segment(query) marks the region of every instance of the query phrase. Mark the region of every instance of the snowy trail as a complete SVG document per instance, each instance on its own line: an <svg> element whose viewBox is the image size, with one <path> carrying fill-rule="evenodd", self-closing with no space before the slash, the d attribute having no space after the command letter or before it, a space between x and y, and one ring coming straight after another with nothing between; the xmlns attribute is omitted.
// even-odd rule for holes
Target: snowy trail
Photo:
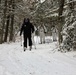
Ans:
<svg viewBox="0 0 76 75"><path fill-rule="evenodd" d="M26 52L23 52L23 48L20 45L20 43L13 43L11 44L4 44L0 45L0 75L76 75L76 58L71 55L73 54L66 53L62 53L55 51L55 53L53 53L54 48L56 51L57 46L56 48L57 44L56 46L57 43L44 44L40 45L41 44L37 45L37 49L35 50L36 49L32 49L32 51L27 50ZM76 52L73 53L76 54Z"/></svg>

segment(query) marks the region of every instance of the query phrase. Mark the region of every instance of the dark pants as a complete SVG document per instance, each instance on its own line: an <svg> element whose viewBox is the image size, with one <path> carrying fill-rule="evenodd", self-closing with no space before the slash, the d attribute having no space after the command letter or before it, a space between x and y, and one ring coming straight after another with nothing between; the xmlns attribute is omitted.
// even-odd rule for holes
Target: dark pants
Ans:
<svg viewBox="0 0 76 75"><path fill-rule="evenodd" d="M28 48L27 47L27 40L28 38L29 46L32 46L32 43L31 36L27 35L29 36L24 36L24 47Z"/></svg>

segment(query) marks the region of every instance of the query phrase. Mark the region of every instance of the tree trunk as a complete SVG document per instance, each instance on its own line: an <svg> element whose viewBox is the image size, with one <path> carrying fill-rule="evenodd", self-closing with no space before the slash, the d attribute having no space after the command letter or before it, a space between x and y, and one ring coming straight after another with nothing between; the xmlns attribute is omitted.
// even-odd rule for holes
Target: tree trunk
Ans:
<svg viewBox="0 0 76 75"><path fill-rule="evenodd" d="M1 43L1 28L0 30L0 45ZM1 4L1 0L0 0L0 4ZM0 23L1 25L1 21ZM1 18L0 17L0 19L1 19Z"/></svg>
<svg viewBox="0 0 76 75"><path fill-rule="evenodd" d="M2 30L1 35L1 43L3 43L3 38L4 32L5 22L7 9L7 0L5 0L5 3L4 8L5 6L3 14L3 18L2 25L3 23L2 28L2 29L1 32Z"/></svg>
<svg viewBox="0 0 76 75"><path fill-rule="evenodd" d="M65 0L60 0L59 7L59 16L58 20L59 20L58 30L58 34L59 40L58 38L59 44L60 45L62 43L63 39L61 32L62 32L62 29L63 25L62 27L63 23L63 17L62 16L64 3Z"/></svg>
<svg viewBox="0 0 76 75"><path fill-rule="evenodd" d="M0 4L1 4L1 0L0 0Z"/></svg>
<svg viewBox="0 0 76 75"><path fill-rule="evenodd" d="M14 15L12 15L11 18L11 24L10 33L10 37L9 41L12 41L13 39L13 31L14 19Z"/></svg>
<svg viewBox="0 0 76 75"><path fill-rule="evenodd" d="M14 0L12 0L12 6L13 12L12 10L13 14L11 16L11 24L10 33L10 37L9 41L13 41L13 31L14 19L14 14L15 4Z"/></svg>
<svg viewBox="0 0 76 75"><path fill-rule="evenodd" d="M7 16L7 21L5 34L4 38L4 42L7 42L8 33L9 29L9 27L10 15Z"/></svg>
<svg viewBox="0 0 76 75"><path fill-rule="evenodd" d="M8 42L7 41L8 36L9 26L11 15L10 11L11 12L12 1L14 0L10 0L8 4L9 9L8 10L7 22L6 27L4 39L4 42ZM11 26L11 28L12 28L12 27Z"/></svg>

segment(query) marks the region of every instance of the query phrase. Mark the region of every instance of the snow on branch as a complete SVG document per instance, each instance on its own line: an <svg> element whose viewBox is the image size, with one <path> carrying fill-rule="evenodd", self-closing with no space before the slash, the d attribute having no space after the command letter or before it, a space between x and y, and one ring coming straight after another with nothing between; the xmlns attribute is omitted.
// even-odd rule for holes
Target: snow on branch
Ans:
<svg viewBox="0 0 76 75"><path fill-rule="evenodd" d="M71 1L65 4L66 5L70 4L71 3L75 3L76 1L76 0L72 1Z"/></svg>

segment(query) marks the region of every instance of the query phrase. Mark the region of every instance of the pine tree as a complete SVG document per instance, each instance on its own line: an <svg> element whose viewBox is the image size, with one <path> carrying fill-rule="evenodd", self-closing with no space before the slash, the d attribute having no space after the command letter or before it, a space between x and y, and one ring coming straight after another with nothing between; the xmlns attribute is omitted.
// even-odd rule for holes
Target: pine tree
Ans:
<svg viewBox="0 0 76 75"><path fill-rule="evenodd" d="M67 2L68 8L66 9L67 11L66 10L67 14L65 19L65 23L63 33L65 34L65 38L63 42L63 48L65 51L65 49L69 51L73 49L76 49L76 21L75 23L76 19L76 15L74 14L76 14L74 1L73 0L70 0Z"/></svg>

